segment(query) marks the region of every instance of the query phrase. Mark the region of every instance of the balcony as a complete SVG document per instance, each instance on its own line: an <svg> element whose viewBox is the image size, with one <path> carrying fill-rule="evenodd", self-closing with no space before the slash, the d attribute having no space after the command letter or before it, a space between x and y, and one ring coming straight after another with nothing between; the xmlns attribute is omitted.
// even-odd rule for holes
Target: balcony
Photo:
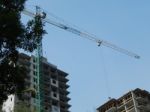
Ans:
<svg viewBox="0 0 150 112"><path fill-rule="evenodd" d="M71 98L69 98L65 95L60 95L60 99L68 102L70 99Z"/></svg>
<svg viewBox="0 0 150 112"><path fill-rule="evenodd" d="M70 87L69 85L63 82L59 82L59 87L63 89L66 89Z"/></svg>
<svg viewBox="0 0 150 112"><path fill-rule="evenodd" d="M70 92L65 89L59 88L59 93L62 95L68 95Z"/></svg>
<svg viewBox="0 0 150 112"><path fill-rule="evenodd" d="M66 78L62 76L58 76L58 80L61 82L67 83L69 80Z"/></svg>

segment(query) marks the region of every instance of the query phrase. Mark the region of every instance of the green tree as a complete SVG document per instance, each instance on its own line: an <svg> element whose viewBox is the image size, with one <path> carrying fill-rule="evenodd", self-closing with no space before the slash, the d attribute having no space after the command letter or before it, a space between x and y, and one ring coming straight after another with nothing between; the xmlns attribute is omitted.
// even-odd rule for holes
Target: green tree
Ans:
<svg viewBox="0 0 150 112"><path fill-rule="evenodd" d="M44 29L43 28L44 24L40 15L36 15L31 21L30 19L26 25L24 25L21 21L21 12L24 8L24 7L26 0L0 0L0 104L1 106L2 102L6 100L8 95L10 94L19 93L24 90L24 80L26 76L25 68L21 66L17 65L17 63L19 55L19 49L22 49L28 52L33 52L37 47L37 43L38 43L42 40L42 36L46 33Z"/></svg>

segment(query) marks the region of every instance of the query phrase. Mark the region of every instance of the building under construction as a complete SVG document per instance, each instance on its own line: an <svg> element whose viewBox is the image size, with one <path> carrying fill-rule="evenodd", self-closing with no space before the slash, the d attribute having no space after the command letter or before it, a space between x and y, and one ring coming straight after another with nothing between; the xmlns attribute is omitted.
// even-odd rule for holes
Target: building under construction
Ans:
<svg viewBox="0 0 150 112"><path fill-rule="evenodd" d="M25 54L21 53L19 57L18 65L22 65L26 68L27 74L27 76L25 80L25 88L26 88L23 94L22 93L23 101L18 99L16 98L18 97L12 98L15 99L10 101L15 102L13 105L14 105L13 111L11 112L69 112L69 108L70 106L68 103L70 99L68 96L69 95L69 91L67 90L69 87L70 86L66 83L70 80L67 79L68 74L63 71L58 69L55 65L49 63L46 58L42 57L41 66L41 72L42 72L40 76L38 76L37 65L35 56L29 56ZM12 109L12 106L8 106L7 104L4 104L5 107L4 108L8 109L8 107L11 107Z"/></svg>
<svg viewBox="0 0 150 112"><path fill-rule="evenodd" d="M147 91L139 89L135 89L135 90L129 92L124 95L118 99L111 99L107 102L98 108L97 107L97 112L150 112L150 93Z"/></svg>

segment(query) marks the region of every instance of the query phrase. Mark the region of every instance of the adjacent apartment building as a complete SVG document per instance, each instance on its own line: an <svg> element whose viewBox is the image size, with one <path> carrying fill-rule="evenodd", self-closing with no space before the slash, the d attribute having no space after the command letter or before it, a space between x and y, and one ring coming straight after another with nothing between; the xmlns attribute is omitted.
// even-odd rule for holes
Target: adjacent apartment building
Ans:
<svg viewBox="0 0 150 112"><path fill-rule="evenodd" d="M102 105L98 108L97 107L97 112L150 112L150 93L148 91L142 90L138 88L134 90L127 93L118 99L110 99L109 101Z"/></svg>
<svg viewBox="0 0 150 112"><path fill-rule="evenodd" d="M68 103L70 99L68 96L69 94L69 90L68 92L69 85L66 83L70 80L67 79L68 73L58 69L55 65L49 63L46 58L43 57L41 67L42 75L38 76L37 70L37 66L36 59L34 56L31 56L21 53L19 57L19 59L18 64L22 65L26 67L28 73L25 82L26 89L23 94L23 101L18 99L16 96L15 98L13 106L14 105L13 111L16 112L60 112L69 112L69 109L71 105ZM3 109L6 108L7 104L4 103ZM38 86L38 82L40 80L39 84Z"/></svg>

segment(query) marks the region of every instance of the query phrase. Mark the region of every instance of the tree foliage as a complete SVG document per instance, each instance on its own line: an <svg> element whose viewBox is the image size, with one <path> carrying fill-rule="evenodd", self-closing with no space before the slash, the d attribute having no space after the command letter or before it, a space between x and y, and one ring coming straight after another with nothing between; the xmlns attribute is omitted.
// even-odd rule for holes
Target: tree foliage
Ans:
<svg viewBox="0 0 150 112"><path fill-rule="evenodd" d="M0 0L0 105L7 97L7 95L21 92L24 88L24 80L26 76L25 68L21 66L17 65L19 54L19 49L22 49L28 52L33 52L37 47L37 43L38 43L42 40L42 36L46 33L44 29L43 28L44 24L40 15L34 16L36 17L31 20L30 19L26 25L24 25L21 21L21 12L24 8L24 7L26 0Z"/></svg>

